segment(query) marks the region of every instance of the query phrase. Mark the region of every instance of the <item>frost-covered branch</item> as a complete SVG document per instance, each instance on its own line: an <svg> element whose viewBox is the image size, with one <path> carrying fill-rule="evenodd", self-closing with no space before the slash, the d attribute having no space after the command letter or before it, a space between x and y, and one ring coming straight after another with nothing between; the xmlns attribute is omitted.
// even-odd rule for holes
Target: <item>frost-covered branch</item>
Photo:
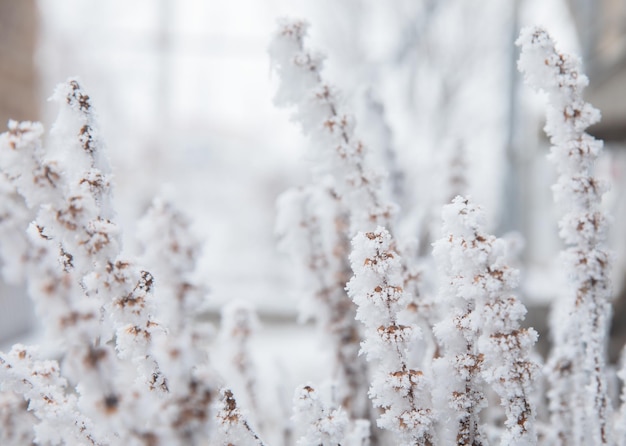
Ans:
<svg viewBox="0 0 626 446"><path fill-rule="evenodd" d="M77 308L77 321L84 320L82 309L87 305L86 321L92 321L86 332L72 336L72 345L65 360L67 377L76 383L83 399L94 407L93 417L98 418L99 397L95 394L102 391L106 410L115 415L107 417L114 424L109 428L123 437L148 435L121 414L136 411L137 405L153 408L151 392L167 392L167 382L150 351L152 338L163 330L160 324L152 318L153 306L151 295L154 283L152 275L121 256L121 231L113 220L113 211L109 167L98 132L94 111L90 99L77 80L72 79L58 87L53 97L62 107L53 128L48 152L63 169L62 182L63 200L57 205L43 206L36 220L53 243L59 243L64 267L76 288L72 295L73 303ZM141 377L136 383L123 384L118 378L117 368L131 370ZM145 410L140 413L148 420L155 413ZM96 371L93 381L87 378L90 374L86 367ZM129 393L131 388L136 388L137 392Z"/></svg>
<svg viewBox="0 0 626 446"><path fill-rule="evenodd" d="M289 253L297 263L301 272L302 287L311 298L304 302L303 317L314 316L323 336L328 336L334 351L335 362L333 378L337 381L338 397L344 407L356 418L368 418L370 405L366 393L368 385L366 362L358 354L361 337L360 328L355 319L356 309L346 293L345 286L350 277L348 258L350 246L346 233L347 227L347 217L331 188L323 185L285 192L279 199L278 208L277 230L281 236L281 248Z"/></svg>
<svg viewBox="0 0 626 446"><path fill-rule="evenodd" d="M324 164L323 173L330 174L335 180L334 187L350 214L350 236L355 235L358 231L371 230L379 226L390 227L392 219L396 211L396 206L385 196L382 172L376 171L368 154L368 149L354 132L355 121L352 115L343 111L339 92L323 78L322 71L324 56L306 47L304 43L308 26L303 20L286 20L279 21L279 26L270 47L270 53L274 68L281 80L275 99L276 104L280 106L295 106L294 116L302 126L304 133L310 136L315 145Z"/></svg>
<svg viewBox="0 0 626 446"><path fill-rule="evenodd" d="M159 415L158 433L162 441L168 444L198 444L209 438L215 415L213 406L217 396L217 376L210 366L208 355L208 345L213 335L213 327L199 318L205 309L207 290L205 286L194 278L202 244L192 231L189 219L168 200L157 197L138 224L138 238L142 248L141 262L154 272L157 285L154 295L154 314L167 329L167 333L154 339L154 354L168 380L168 396L160 402L162 409Z"/></svg>
<svg viewBox="0 0 626 446"><path fill-rule="evenodd" d="M29 445L33 444L35 434L32 427L38 422L32 412L28 411L28 402L20 395L9 391L5 391L0 398L0 444L13 445Z"/></svg>
<svg viewBox="0 0 626 446"><path fill-rule="evenodd" d="M229 363L227 367L230 383L233 388L236 380L240 385L239 401L242 401L242 392L245 397L246 405L252 413L258 427L262 432L263 426L263 414L259 405L257 383L257 373L250 346L250 342L256 331L259 323L256 314L250 305L242 301L234 301L224 306L222 310L222 321L220 331L220 349Z"/></svg>
<svg viewBox="0 0 626 446"><path fill-rule="evenodd" d="M2 219L0 229L5 236L0 249L3 263L3 277L10 282L26 281L29 293L33 298L38 316L43 322L47 335L52 338L63 337L64 320L71 311L68 293L70 285L67 275L58 263L59 248L48 241L49 237L43 234L43 227L31 223L42 205L59 202L62 198L60 169L55 161L45 160L42 144L43 127L38 123L10 121L9 131L0 135L0 165L4 195Z"/></svg>
<svg viewBox="0 0 626 446"><path fill-rule="evenodd" d="M119 230L113 221L110 193L109 170L98 135L90 99L76 80L72 79L57 88L54 99L62 105L46 151L41 146L41 126L29 123L15 124L0 140L3 172L13 183L16 190L36 215L36 220L28 229L30 243L28 261L29 290L46 325L47 332L60 341L63 374L68 380L68 392L76 391L82 416L95 420L93 437L105 438L112 435L125 441L144 436L145 423L136 423L135 417L124 417L122 413L134 413L150 419L150 412L137 410L138 405L146 404L152 391L162 392L167 390L167 384L149 350L152 335L161 328L151 317L149 296L153 283L152 276L119 257L120 251ZM137 382L132 378L139 373Z"/></svg>
<svg viewBox="0 0 626 446"><path fill-rule="evenodd" d="M443 277L440 299L447 310L445 318L434 327L435 333L444 349L440 358L435 359L433 366L436 378L436 394L443 411L450 414L444 418L449 420L447 428L443 431L444 440L450 443L455 442L460 445L482 445L487 444L486 434L480 420L480 413L487 405L485 383L482 374L485 356L478 350L478 342L481 332L480 300L484 298L482 289L473 285L473 279L487 273L485 266L487 259L487 240L483 234L477 232L479 223L476 219L476 209L468 206L469 202L458 197L450 205L443 208L443 238L435 243L433 253Z"/></svg>
<svg viewBox="0 0 626 446"><path fill-rule="evenodd" d="M30 225L28 233L30 241L25 259L29 281L28 288L35 301L37 310L46 324L47 332L62 341L61 346L67 353L66 360L70 372L75 364L85 369L82 378L92 382L87 391L97 393L102 391L101 398L93 398L100 403L101 410L108 411L109 402L117 400L115 387L102 372L100 365L109 359L107 366L111 367L110 360L114 355L111 349L94 345L94 339L99 336L100 314L97 302L79 298L83 293L79 283L73 279L70 270L73 265L73 259L40 223ZM10 178L15 188L39 219L43 214L55 218L58 210L62 208L64 201L63 190L65 183L58 162L45 160L40 138L42 131L40 124L22 123L12 123L9 132L2 135L0 149L2 153L2 170ZM77 354L86 360L77 359ZM21 232L25 233L25 226Z"/></svg>
<svg viewBox="0 0 626 446"><path fill-rule="evenodd" d="M238 446L265 446L264 442L250 425L247 420L243 415L237 404L236 400L232 392L228 389L222 389L217 416L220 431L217 435L221 437L220 442L225 446L237 445Z"/></svg>
<svg viewBox="0 0 626 446"><path fill-rule="evenodd" d="M27 404L27 408L39 421L28 426L34 435L33 441L38 444L59 444L73 440L80 443L94 446L107 444L113 439L103 432L97 433L93 421L81 414L76 395L67 392L67 382L60 374L60 369L57 361L43 360L39 359L36 349L16 344L8 354L0 353L0 390L5 393L22 395ZM14 437L10 444L21 444ZM18 428L17 425L9 428Z"/></svg>
<svg viewBox="0 0 626 446"><path fill-rule="evenodd" d="M370 396L375 406L383 410L378 422L378 426L396 434L400 444L413 445L425 445L434 444L435 435L434 431L435 419L430 399L431 385L430 380L422 371L412 367L408 354L412 344L421 334L416 326L403 324L398 315L411 301L410 296L404 291L401 261L394 248L392 238L386 229L380 227L372 232L359 233L353 240L353 249L350 258L354 274L347 287L349 294L358 307L357 317L365 326L365 339L362 345L362 350L374 367Z"/></svg>
<svg viewBox="0 0 626 446"><path fill-rule="evenodd" d="M286 230L278 229L292 241L291 246L283 243L305 267L312 279L305 282L317 300L319 310L308 312L315 314L319 326L329 330L336 359L333 377L348 386L340 386L344 405L355 418L369 417L369 405L365 397L367 386L367 367L357 355L361 337L359 327L354 318L355 308L343 289L349 277L349 266L347 262L349 225L360 226L354 219L367 218L363 213L368 207L359 208L360 217L352 216L349 207L356 209L357 204L350 201L360 174L350 168L356 159L349 159L351 153L365 150L361 142L356 150L351 117L340 112L335 90L323 80L321 72L323 56L304 47L304 39L308 25L302 21L279 21L279 26L270 47L270 53L275 70L280 78L279 88L274 101L280 106L296 105L295 114L305 133L312 137L322 169L321 176L330 174L333 178L331 185L321 182L303 191L294 191L284 195L280 207L283 220L289 220L290 225L282 225ZM300 251L298 246L306 246L306 250Z"/></svg>
<svg viewBox="0 0 626 446"><path fill-rule="evenodd" d="M552 333L554 346L548 366L548 376L552 386L550 393L552 420L560 444L575 445L594 445L611 444L611 405L608 394L606 371L606 347L611 310L611 293L609 280L610 256L604 247L608 219L599 205L608 186L593 176L593 165L602 147L602 142L585 133L585 129L600 120L600 112L583 100L583 90L589 82L581 70L581 61L576 57L558 52L549 34L541 28L528 28L523 30L517 42L522 48L519 64L528 84L547 93L549 102L545 130L552 144L550 156L559 176L553 188L555 200L564 213L559 223L559 234L567 246L561 254L569 285L567 292L558 298L553 309Z"/></svg>
<svg viewBox="0 0 626 446"><path fill-rule="evenodd" d="M349 226L345 231L345 237L351 238L359 231L372 231L381 226L391 229L397 208L389 199L384 182L384 174L376 168L367 147L355 132L355 118L344 110L340 93L325 80L322 72L323 56L307 48L305 41L308 23L297 20L282 20L270 48L274 68L281 80L275 101L280 106L294 106L294 117L302 126L304 133L310 136L319 160L316 172L319 176L329 178L332 194L337 197L339 207L336 216L347 215ZM314 238L320 220L323 226L337 218L322 219L320 210L311 211L311 206L306 204L309 198L302 196L296 198L302 203L304 227L313 229L305 237ZM343 320L338 319L334 327L346 327L341 330L356 335L361 331L353 325L352 319L347 317ZM401 286L410 282L412 286L417 278L412 267L405 266L403 270L406 274ZM335 269L334 277L340 277L347 269L340 264ZM317 289L325 290L331 276L318 282ZM331 258L335 251L326 250L320 258ZM351 308L349 303L342 299L333 302L341 303L341 308ZM344 367L346 377L353 373L349 367ZM405 305L413 304L413 308L420 307L406 298ZM349 354L356 353L353 342ZM354 310L340 312L347 316ZM334 307L330 306L331 314L335 314ZM344 358L350 359L340 350Z"/></svg>
<svg viewBox="0 0 626 446"><path fill-rule="evenodd" d="M311 385L304 385L297 388L294 397L294 420L296 424L296 431L303 431L303 435L297 441L297 446L339 446L345 443L348 435L349 423L349 418L345 411L341 408L335 408L324 403L319 394Z"/></svg>
<svg viewBox="0 0 626 446"><path fill-rule="evenodd" d="M484 233L484 215L481 209L466 199L459 196L443 209L443 237L434 244L434 254L442 275L441 304L448 312L444 320L435 326L435 333L444 349L441 358L435 360L436 391L443 407L442 412L449 411L452 424L444 433L444 441L467 445L487 444L486 433L480 419L480 412L487 404L487 384L491 385L499 396L506 415L505 431L501 437L501 445L525 445L536 444L537 439L534 426L535 412L531 400L532 383L538 366L528 357L537 337L535 330L520 328L520 322L526 314L526 309L511 293L517 282L517 271L507 265L506 242Z"/></svg>

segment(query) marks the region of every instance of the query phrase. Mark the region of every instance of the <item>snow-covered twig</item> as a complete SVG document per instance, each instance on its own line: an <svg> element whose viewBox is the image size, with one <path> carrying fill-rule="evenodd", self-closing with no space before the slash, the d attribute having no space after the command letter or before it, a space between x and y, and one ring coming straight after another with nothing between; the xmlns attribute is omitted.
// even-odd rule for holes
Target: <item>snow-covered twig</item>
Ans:
<svg viewBox="0 0 626 446"><path fill-rule="evenodd" d="M435 442L435 417L430 399L431 383L423 371L412 367L408 355L412 344L421 334L415 326L402 324L397 315L411 302L410 296L404 292L401 261L394 248L392 237L386 229L379 227L375 231L360 233L353 239L353 249L350 259L354 274L347 287L350 296L358 306L357 317L365 326L365 339L362 345L362 350L374 367L370 396L375 406L383 410L378 422L378 426L396 434L400 444L413 445L429 445Z"/></svg>
<svg viewBox="0 0 626 446"><path fill-rule="evenodd" d="M384 175L373 166L365 145L354 132L355 121L353 116L343 111L339 92L325 80L322 74L323 56L307 48L304 43L308 27L306 21L285 19L281 21L270 48L270 53L275 70L281 79L275 101L278 106L296 105L294 116L300 123L305 134L310 135L318 150L320 159L324 166L323 173L331 175L335 180L333 185L350 215L350 236L355 235L358 231L371 230L378 226L391 227L392 219L397 210L395 205L385 196L383 179Z"/></svg>
<svg viewBox="0 0 626 446"><path fill-rule="evenodd" d="M304 42L308 26L306 22L298 20L282 20L270 48L275 71L281 79L275 100L278 106L295 106L294 118L302 125L304 133L310 136L318 154L318 175L329 177L332 192L339 200L339 211L336 215L347 215L349 224L345 235L350 239L360 231L372 231L381 226L391 229L397 208L388 198L384 182L384 174L376 168L366 146L355 133L355 121L352 115L344 111L340 93L324 79L322 72L323 56L307 48ZM357 335L360 330L354 326L350 317L338 321L334 326L349 328L348 332ZM401 285L415 281L414 268L405 266L403 270L406 274ZM320 216L319 211L312 213L304 207L306 213L303 220L307 223ZM339 265L335 270L335 277L346 270ZM348 377L352 372L348 366L342 366ZM349 302L344 301L340 307L349 309ZM404 300L406 306L412 303L408 298ZM326 258L330 258L331 251L326 251ZM350 315L352 311L340 313Z"/></svg>
<svg viewBox="0 0 626 446"><path fill-rule="evenodd" d="M208 345L212 337L212 327L200 318L204 309L207 289L193 278L202 244L193 233L189 219L168 199L156 198L138 224L138 238L142 249L141 262L154 272L156 287L154 295L154 314L167 329L167 333L154 339L154 354L168 379L168 396L160 401L162 408L157 429L161 440L168 444L198 444L209 438L214 421L213 403L217 396L218 375L211 369L208 354Z"/></svg>
<svg viewBox="0 0 626 446"><path fill-rule="evenodd" d="M279 211L277 229L281 237L281 248L289 253L298 264L302 273L302 287L311 298L305 302L302 315L315 318L322 334L328 337L333 348L336 362L333 378L337 381L338 397L344 408L357 418L367 418L370 405L366 393L368 385L366 362L357 356L361 337L360 328L355 320L355 307L346 294L345 287L351 273L348 262L350 246L346 233L347 227L347 218L336 195L326 184L285 192L279 199Z"/></svg>
<svg viewBox="0 0 626 446"><path fill-rule="evenodd" d="M313 279L313 293L317 299L320 310L315 312L320 326L330 332L336 360L333 377L346 385L341 387L343 404L354 418L370 418L370 409L365 397L367 386L367 366L357 355L360 338L360 326L354 321L355 308L343 289L349 276L349 266L347 262L348 240L358 229L368 229L372 223L389 224L394 207L382 197L381 177L364 164L366 147L353 134L353 117L341 111L337 91L324 80L321 73L323 57L305 47L304 40L308 24L301 20L285 20L281 20L270 47L270 53L275 70L281 81L274 101L280 106L296 105L295 116L314 143L317 153L319 175L314 186L304 191L296 191L284 196L281 208L297 226L290 225L291 251L299 254L299 263L306 265ZM294 246L306 246L308 255L302 256Z"/></svg>
<svg viewBox="0 0 626 446"><path fill-rule="evenodd" d="M60 342L64 378L69 379L68 392L76 388L81 416L100 421L94 424L94 438L106 438L113 435L126 441L146 435L146 423L137 423L133 417L124 417L121 413L135 413L149 419L148 412L135 409L152 390L167 391L166 382L149 350L152 334L159 330L159 325L151 319L149 296L153 283L150 273L141 270L120 257L119 229L111 219L113 215L110 194L109 169L100 143L90 98L74 78L56 88L54 99L61 104L59 116L53 129L51 141L44 153L40 140L41 127L31 123L14 124L8 133L1 137L2 168L26 203L36 214L36 222L30 226L29 290L48 329ZM141 378L138 383L124 381L138 373ZM132 374L119 373L129 369Z"/></svg>
<svg viewBox="0 0 626 446"><path fill-rule="evenodd" d="M485 233L483 211L467 199L457 196L443 211L443 237L434 244L434 254L442 274L441 305L448 309L447 317L435 326L435 333L444 349L441 358L435 360L436 391L443 407L442 412L450 411L450 416L443 416L454 424L443 433L451 436L443 441L466 445L487 444L486 433L481 423L480 412L487 404L487 384L491 385L499 396L506 415L505 431L501 437L501 445L531 445L537 442L534 424L535 415L530 396L537 365L529 359L530 351L537 337L535 330L521 328L520 323L527 309L510 293L517 283L517 272L506 264L506 242Z"/></svg>
<svg viewBox="0 0 626 446"><path fill-rule="evenodd" d="M95 446L109 444L111 437L101 431L97 433L93 421L81 414L77 396L71 392L67 393L67 382L60 374L60 368L56 361L39 359L36 349L16 344L8 354L0 353L0 390L5 393L12 394L20 394L27 403L27 409L39 420L29 426L35 443L40 444L57 444L73 442ZM9 444L17 445L26 443L20 443L18 438L14 437ZM10 426L9 429L20 429L22 426Z"/></svg>
<svg viewBox="0 0 626 446"><path fill-rule="evenodd" d="M264 442L250 425L239 408L232 392L228 389L222 389L217 416L219 423L221 441L224 446L265 446Z"/></svg>
<svg viewBox="0 0 626 446"><path fill-rule="evenodd" d="M348 433L349 421L347 414L342 408L334 408L324 403L319 394L311 385L304 385L297 388L294 397L294 419L296 423L296 431L303 431L303 435L297 440L297 445L302 446L337 446L344 444Z"/></svg>
<svg viewBox="0 0 626 446"><path fill-rule="evenodd" d="M263 413L259 405L257 383L257 370L251 353L250 342L259 326L256 314L248 303L241 301L234 301L224 306L222 310L222 319L220 331L220 345L225 357L229 362L229 370L230 384L234 387L234 380L239 381L241 389L244 393L247 406L254 416L258 430L263 431ZM243 398L239 396L239 402Z"/></svg>
<svg viewBox="0 0 626 446"><path fill-rule="evenodd" d="M559 176L553 188L556 203L563 209L563 216L559 222L560 236L567 246L561 254L569 285L567 291L556 300L552 317L552 334L554 346L548 366L548 375L552 388L550 392L550 406L555 433L560 444L575 445L598 445L611 444L611 404L609 399L606 375L606 346L611 310L611 293L609 280L610 256L604 247L608 218L600 207L602 196L608 186L593 176L593 165L602 147L602 142L585 133L585 129L600 119L600 112L583 100L583 90L589 82L581 70L581 61L576 57L558 52L552 39L543 28L528 28L523 30L517 42L522 48L518 67L524 72L528 84L547 93L549 102L545 129L552 144L550 156Z"/></svg>

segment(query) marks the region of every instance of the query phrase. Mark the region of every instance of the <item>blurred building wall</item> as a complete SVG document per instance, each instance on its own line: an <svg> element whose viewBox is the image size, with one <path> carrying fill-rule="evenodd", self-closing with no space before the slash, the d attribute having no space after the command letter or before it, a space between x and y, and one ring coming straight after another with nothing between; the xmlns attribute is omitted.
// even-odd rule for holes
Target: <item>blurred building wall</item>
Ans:
<svg viewBox="0 0 626 446"><path fill-rule="evenodd" d="M569 0L570 7L575 21L583 53L583 59L590 79L590 83L587 93L587 100L602 111L602 122L590 129L590 133L597 137L606 141L614 141L626 143L626 2L622 0Z"/></svg>
<svg viewBox="0 0 626 446"><path fill-rule="evenodd" d="M39 116L38 112L37 89L38 79L34 56L37 42L37 6L35 0L0 0L0 131L5 131L8 119L23 120L37 120Z"/></svg>
<svg viewBox="0 0 626 446"><path fill-rule="evenodd" d="M38 14L36 2L32 0L0 0L0 132L6 131L8 119L23 120L39 120L37 92L38 78L35 62L35 54L37 42ZM0 343L6 343L30 329L32 325L32 305L23 287L8 286L0 278Z"/></svg>

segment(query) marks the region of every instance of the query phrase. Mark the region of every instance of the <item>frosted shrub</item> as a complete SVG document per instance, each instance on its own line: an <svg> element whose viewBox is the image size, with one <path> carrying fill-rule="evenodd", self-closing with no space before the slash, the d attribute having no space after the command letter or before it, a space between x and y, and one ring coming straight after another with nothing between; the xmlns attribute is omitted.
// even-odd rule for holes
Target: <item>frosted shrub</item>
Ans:
<svg viewBox="0 0 626 446"><path fill-rule="evenodd" d="M536 366L528 358L537 333L518 326L526 311L520 303L508 294L516 284L514 272L503 265L505 243L483 235L469 234L485 242L482 246L474 246L477 252L489 252L482 260L472 260L471 251L452 250L449 257L468 257L445 272L452 277L480 277L493 279L484 284L478 279L472 296L464 296L462 288L451 293L461 300L470 299L468 311L454 299L451 306L469 319L494 318L511 321L487 323L483 331L473 328L457 334L446 332L447 318L435 326L436 339L445 356L434 363L438 380L434 384L429 358L417 356L415 344L428 342L421 329L432 330L437 318L437 305L426 303L416 292L413 296L409 290L418 290L410 280L413 271L397 252L396 243L388 230L382 227L372 228L377 223L391 227L394 206L386 201L382 185L383 173L370 174L366 168L370 162L366 145L360 142L356 151L345 151L345 144L356 141L353 116L342 114L337 91L325 84L321 72L321 55L309 51L303 43L307 24L299 21L282 21L271 49L281 80L276 102L295 105L295 116L320 152L326 153L335 146L318 171L329 175L331 185L351 222L350 234L359 228L372 230L356 234L350 258L354 276L348 284L348 293L358 307L356 318L364 324L362 351L370 361L371 386L369 395L382 412L377 422L378 426L394 433L398 444L436 444L437 440L467 444L487 443L478 411L486 405L486 393L490 384L501 397L507 420L501 443L531 444L536 441L533 409L530 398ZM282 201L299 210L295 215L311 215L294 221L300 231L319 231L321 213L312 213L312 194L310 189L288 194ZM304 245L292 236L290 243L301 247L300 252L311 252L312 243ZM363 211L382 207L389 210L380 214L374 212L365 220ZM455 243L469 244L462 236L472 229L464 229ZM459 427L447 428L441 419L455 421ZM407 309L420 311L417 319L411 317ZM452 340L459 336L462 341L457 348ZM324 257L312 255L310 264ZM442 388L451 390L442 400ZM457 379L461 390L453 389ZM447 219L444 224L452 226L452 219ZM473 222L460 223L472 227ZM310 234L304 239L314 240Z"/></svg>
<svg viewBox="0 0 626 446"><path fill-rule="evenodd" d="M152 277L119 257L119 231L110 218L112 212L109 199L108 167L98 140L89 99L75 79L57 88L54 98L61 103L61 111L53 131L50 151L44 157L37 127L27 124L13 125L13 132L3 135L1 151L25 164L21 173L12 175L16 190L36 212L36 223L31 225L32 253L39 252L41 256L28 258L37 273L29 287L49 331L61 341L64 374L77 390L77 401L73 403L73 397L58 398L59 404L76 404L87 419L105 418L106 422L95 424L86 422L79 438L89 436L95 443L108 442L112 431L129 440L136 436L137 428L131 420L119 416L120 406L135 407L141 398L130 397L133 387L145 385L155 390L164 384L156 362L145 350L145 341L158 326L145 311L148 304ZM143 377L141 384L114 378L125 365L116 362L116 348L121 356L134 357ZM66 393L59 380L55 384L60 395ZM7 359L3 368L9 370L15 366ZM109 296L100 289L113 289ZM11 379L5 379L3 385L10 385ZM108 316L101 317L105 308ZM67 152L76 154L71 159ZM115 334L115 343L109 342ZM38 441L47 442L45 436Z"/></svg>
<svg viewBox="0 0 626 446"><path fill-rule="evenodd" d="M6 265L17 255L22 262L29 290L48 335L57 342L59 362L39 357L35 348L16 345L9 354L0 354L1 406L23 411L6 419L2 432L16 444L25 436L23 422L30 421L33 440L39 444L206 444L216 431L215 403L221 382L207 362L207 336L210 332L202 324L191 323L202 306L205 292L191 281L198 244L189 235L184 218L169 206L156 202L142 226L145 258L165 280L155 297L153 275L122 256L119 229L113 220L108 166L99 138L90 100L76 79L72 79L58 87L54 97L60 104L61 110L46 151L41 144L41 125L28 123L10 123L10 131L0 136L0 154L3 177L9 193L19 205L17 209L36 217L32 224L16 213L12 224L21 223L26 237L11 250L2 251ZM27 404L21 406L15 399L19 394Z"/></svg>
<svg viewBox="0 0 626 446"><path fill-rule="evenodd" d="M324 78L322 55L306 47L306 22L282 19L271 43L272 65L279 79L276 104L289 107L316 152L312 182L280 196L277 227L281 248L291 256L306 296L301 319L312 317L332 354L323 383L299 385L295 391L292 414L276 422L266 412L269 402L260 397L265 383L257 370L252 346L260 325L247 303L231 302L223 308L220 329L207 322L207 287L196 271L202 243L192 232L190 221L168 199L156 198L137 227L140 253L135 260L124 254L112 204L111 174L90 99L76 78L60 85L53 96L61 111L44 145L41 124L9 122L9 130L0 136L0 252L4 280L26 284L48 341L44 349L18 344L0 355L0 443L10 445L265 445L263 438L284 438L284 444L307 446L448 445L575 445L626 444L626 389L622 389L621 408L614 415L608 389L609 375L604 354L610 311L608 273L610 262L603 245L608 218L598 207L605 187L591 173L601 145L584 131L600 114L580 98L587 81L576 59L558 52L549 36L539 28L522 32L520 66L532 84L549 92L550 105L546 129L553 145L551 155L559 174L554 197L563 210L559 233L567 245L562 258L570 287L556 303L553 312L553 349L545 369L549 414L544 418L535 403L545 400L535 386L541 370L532 351L538 333L522 325L527 310L514 294L520 277L513 265L509 243L488 233L482 207L459 195L443 208L441 235L427 259L417 259L407 247L411 244L396 233L397 206L390 199L385 175L356 131L356 121L340 92ZM434 262L439 274L424 282L416 261ZM451 178L466 178L458 168ZM616 377L626 379L624 364Z"/></svg>

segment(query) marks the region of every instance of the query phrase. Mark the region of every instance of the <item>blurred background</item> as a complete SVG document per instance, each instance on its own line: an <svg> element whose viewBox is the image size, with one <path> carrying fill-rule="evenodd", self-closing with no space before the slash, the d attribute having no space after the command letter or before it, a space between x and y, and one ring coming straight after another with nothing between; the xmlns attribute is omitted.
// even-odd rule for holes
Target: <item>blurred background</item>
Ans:
<svg viewBox="0 0 626 446"><path fill-rule="evenodd" d="M276 109L271 102L275 84L266 50L278 16L302 16L311 22L311 45L328 54L326 74L343 90L345 103L356 113L360 131L368 145L387 163L395 200L402 205L402 232L418 241L420 251L427 253L438 232L440 206L457 193L470 194L487 209L492 231L498 235L521 234L525 243L519 257L524 279L520 293L531 310L529 323L545 333L545 309L561 285L554 265L560 245L556 223L559 214L552 204L553 167L545 160L549 145L542 131L545 98L523 86L515 65L519 50L513 45L522 26L543 23L564 49L581 55L590 81L586 99L603 112L602 122L591 130L607 147L596 171L614 184L604 203L615 219L609 243L615 253L614 286L616 299L615 346L622 345L626 295L623 287L626 270L626 86L626 4L621 0L485 0L479 5L461 0L232 0L227 2L200 0L54 0L0 0L0 130L5 131L7 119L40 120L50 129L57 111L46 101L56 84L73 75L81 78L95 104L115 174L117 205L128 251L133 253L135 224L155 195L167 195L194 219L196 232L205 237L206 247L199 270L211 288L211 301L216 314L221 304L236 298L252 301L266 327L295 324L299 299L307 291L299 288L291 262L277 251L274 227L276 196L289 188L308 184L310 177L309 143L289 119L289 111ZM0 294L0 341L3 345L23 336L36 325L24 291L4 284Z"/></svg>

